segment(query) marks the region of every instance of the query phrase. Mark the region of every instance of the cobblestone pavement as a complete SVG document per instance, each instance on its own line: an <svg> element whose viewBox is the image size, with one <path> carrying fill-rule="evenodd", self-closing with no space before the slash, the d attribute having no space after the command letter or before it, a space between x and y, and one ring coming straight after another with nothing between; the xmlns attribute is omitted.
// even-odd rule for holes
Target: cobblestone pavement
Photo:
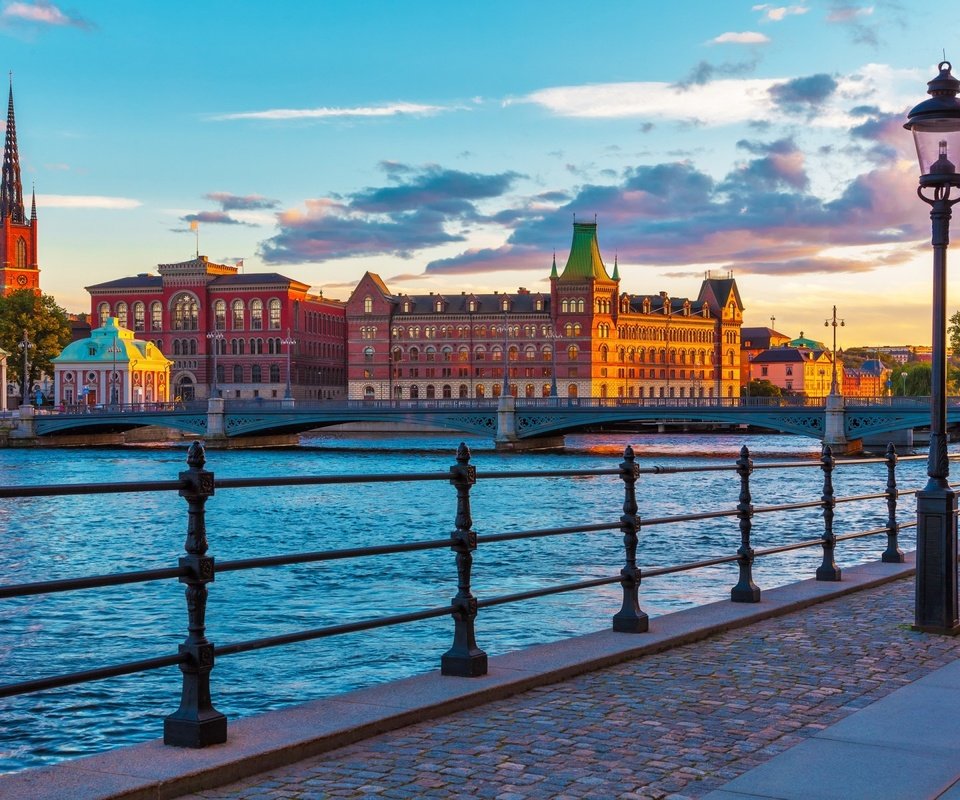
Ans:
<svg viewBox="0 0 960 800"><path fill-rule="evenodd" d="M960 656L960 640L912 632L913 579L906 579L761 623L436 720L418 724L214 790L194 794L191 798L310 798L488 798L492 800L652 798L678 800L698 798L840 719Z"/></svg>

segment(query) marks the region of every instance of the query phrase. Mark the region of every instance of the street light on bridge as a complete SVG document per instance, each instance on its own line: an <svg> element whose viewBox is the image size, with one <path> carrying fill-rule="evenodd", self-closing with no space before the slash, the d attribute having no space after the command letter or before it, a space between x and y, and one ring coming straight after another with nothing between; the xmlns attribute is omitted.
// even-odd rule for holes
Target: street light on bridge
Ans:
<svg viewBox="0 0 960 800"><path fill-rule="evenodd" d="M216 329L206 333L206 338L211 342L213 349L213 377L210 394L211 398L219 396L218 377L218 355L220 347L220 342L224 340L225 336L222 330Z"/></svg>
<svg viewBox="0 0 960 800"><path fill-rule="evenodd" d="M933 269L931 402L931 431L927 469L928 481L923 490L917 493L917 551L915 628L922 631L952 634L960 632L957 587L957 498L948 481L949 469L946 434L946 257L952 208L960 197L951 198L951 187L960 187L960 177L953 162L960 150L960 103L957 99L960 83L951 73L951 63L944 60L938 65L939 75L928 83L930 98L915 106L909 113L904 127L912 132L920 166L918 196L929 205L932 227ZM924 189L929 189L931 196L924 195Z"/></svg>
<svg viewBox="0 0 960 800"><path fill-rule="evenodd" d="M832 358L833 363L832 368L832 372L830 394L835 396L839 394L838 380L837 375L837 363L836 330L838 326L843 327L846 322L842 319L838 320L836 307L834 304L833 308L832 319L828 318L824 323L824 327L832 325L833 329Z"/></svg>
<svg viewBox="0 0 960 800"><path fill-rule="evenodd" d="M288 328L286 337L281 340L281 344L286 345L286 385L284 399L288 400L292 399L291 372L291 352L292 346L296 344L297 340L291 338L290 329Z"/></svg>

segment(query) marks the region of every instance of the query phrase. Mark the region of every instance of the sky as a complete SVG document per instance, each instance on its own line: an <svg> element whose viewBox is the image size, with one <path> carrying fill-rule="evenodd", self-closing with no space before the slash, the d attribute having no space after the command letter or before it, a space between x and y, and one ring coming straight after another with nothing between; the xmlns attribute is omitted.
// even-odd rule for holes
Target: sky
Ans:
<svg viewBox="0 0 960 800"><path fill-rule="evenodd" d="M12 73L24 191L37 192L41 286L71 312L90 310L86 286L155 269L200 254L251 271L279 272L343 300L366 270L378 273L395 293L546 290L554 251L561 270L570 246L573 219L598 222L599 243L609 270L617 258L623 292L695 298L704 275L735 276L746 310L743 324L828 340L827 320L837 308L839 347L930 343L931 272L929 209L916 196L917 162L904 115L921 100L943 56L960 58L960 45L938 31L960 32L960 4L822 0L787 5L726 0L568 2L561 0L294 2L0 0L0 65ZM960 293L948 280L948 314L960 307Z"/></svg>

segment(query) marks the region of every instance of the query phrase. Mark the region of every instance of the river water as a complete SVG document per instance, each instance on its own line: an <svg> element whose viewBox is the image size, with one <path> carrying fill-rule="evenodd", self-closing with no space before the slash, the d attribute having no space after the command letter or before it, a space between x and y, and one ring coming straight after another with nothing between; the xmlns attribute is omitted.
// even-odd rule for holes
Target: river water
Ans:
<svg viewBox="0 0 960 800"><path fill-rule="evenodd" d="M805 459L816 465L820 446L813 440L782 435L607 434L568 436L564 453L496 454L487 439L468 440L481 479L471 493L475 531L482 534L619 520L624 488L618 476L484 482L484 471L617 468L626 444L633 444L641 466L732 465L744 443L757 463ZM444 538L454 528L455 493L447 481L423 483L219 490L206 506L210 553L220 561L263 555ZM456 593L456 568L449 550L221 574L210 587L207 636L217 644L443 605ZM0 567L4 584L174 566L183 549L186 501L168 493L23 499L0 504ZM182 586L171 580L151 583L0 601L0 684L173 653L185 636L186 617ZM231 719L439 668L439 657L451 644L452 622L443 619L221 658L212 673L213 704ZM33 767L162 736L162 719L179 704L180 673L176 667L0 701L0 773ZM305 436L299 449L210 451L206 467L218 477L445 471L453 464L459 437L443 435L317 435ZM624 562L621 534L616 531L481 545L474 558L473 591L479 598L616 574ZM186 465L182 446L80 450L0 449L0 481L13 484L172 480ZM621 600L616 586L483 610L477 620L477 643L491 655L607 627ZM737 506L740 481L732 471L640 476L638 497L642 519ZM642 530L638 562L646 568L734 553L740 541L736 518L652 527ZM738 576L735 563L699 571L643 580L640 605L651 616L727 598ZM824 479L820 468L755 471L751 484L756 506L819 498ZM754 518L754 548L813 538L822 533L821 513L814 509ZM757 561L754 578L762 589L813 576L822 554L815 548ZM834 476L837 496L884 491L887 473L883 464L839 467ZM836 508L835 532L884 526L887 504L880 500ZM837 562L842 566L878 557L886 542L881 535L838 545ZM925 461L903 462L897 473L902 489L923 487ZM899 516L902 523L914 517L913 497L903 499ZM912 528L902 535L903 549L913 549Z"/></svg>

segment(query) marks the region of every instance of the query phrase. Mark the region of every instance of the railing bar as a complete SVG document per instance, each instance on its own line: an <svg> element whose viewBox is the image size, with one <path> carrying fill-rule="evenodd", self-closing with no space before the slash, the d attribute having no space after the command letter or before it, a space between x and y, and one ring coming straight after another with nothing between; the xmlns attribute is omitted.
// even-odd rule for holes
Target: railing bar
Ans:
<svg viewBox="0 0 960 800"><path fill-rule="evenodd" d="M620 529L620 522L614 523L598 523L589 525L565 527L548 529L535 529L531 530L496 534L478 535L477 539L478 543L484 543L519 540L577 533L586 533Z"/></svg>
<svg viewBox="0 0 960 800"><path fill-rule="evenodd" d="M0 698L30 693L55 688L59 688L80 683L131 674L174 665L184 662L187 657L184 653L175 654L73 673L0 686Z"/></svg>
<svg viewBox="0 0 960 800"><path fill-rule="evenodd" d="M217 478L214 482L215 488L249 488L283 486L323 485L336 484L377 483L433 481L445 481L450 479L449 473L377 474L367 475L291 476L267 478Z"/></svg>
<svg viewBox="0 0 960 800"><path fill-rule="evenodd" d="M755 556L768 555L816 546L822 546L822 539L817 539L798 542L759 550L755 552Z"/></svg>
<svg viewBox="0 0 960 800"><path fill-rule="evenodd" d="M477 602L478 608L485 608L500 605L562 593L618 583L622 580L621 576L617 576L565 584L490 598Z"/></svg>
<svg viewBox="0 0 960 800"><path fill-rule="evenodd" d="M82 578L63 579L31 583L0 586L0 599L94 588L114 586L185 576L189 573L186 568L172 567L158 569L108 575L93 576Z"/></svg>
<svg viewBox="0 0 960 800"><path fill-rule="evenodd" d="M513 471L499 471L477 472L476 476L477 480L490 479L506 479L552 477L590 477L614 475L619 475L619 469L591 469L589 470L549 470L539 471L535 470Z"/></svg>
<svg viewBox="0 0 960 800"><path fill-rule="evenodd" d="M287 644L292 644L335 635L357 632L409 622L419 621L444 616L452 613L453 605L443 607L337 625L235 643L222 646L215 645L215 657L231 655Z"/></svg>
<svg viewBox="0 0 960 800"><path fill-rule="evenodd" d="M186 484L182 481L154 481L150 482L131 482L99 484L25 485L0 487L0 498L18 498L72 495L149 492L160 491L173 491L185 488Z"/></svg>
<svg viewBox="0 0 960 800"><path fill-rule="evenodd" d="M451 546L451 540L449 538L440 540L432 540L392 545L388 545L327 551L320 551L298 554L292 554L226 561L216 563L217 572L241 570L343 559L445 548Z"/></svg>
<svg viewBox="0 0 960 800"><path fill-rule="evenodd" d="M761 506L753 508L755 514L776 512L777 511L797 510L807 508L818 508L822 507L822 502L818 500L816 501L807 501L803 502L770 506Z"/></svg>
<svg viewBox="0 0 960 800"><path fill-rule="evenodd" d="M838 497L835 501L837 504L842 503L868 500L875 499L887 499L887 493L874 493L872 494L867 494L852 496Z"/></svg>
<svg viewBox="0 0 960 800"><path fill-rule="evenodd" d="M642 518L642 528L656 525L690 521L695 521L703 519L710 519L736 516L737 512L735 509L712 512L701 512L690 514L656 518Z"/></svg>
<svg viewBox="0 0 960 800"><path fill-rule="evenodd" d="M696 562L690 562L683 564L642 570L642 578L646 578L692 570L720 564L729 563L737 561L739 556L735 554L733 555L713 558Z"/></svg>
<svg viewBox="0 0 960 800"><path fill-rule="evenodd" d="M852 540L874 535L885 534L889 532L889 528L885 526L883 527L856 532L852 532L836 536L836 540L839 541Z"/></svg>

